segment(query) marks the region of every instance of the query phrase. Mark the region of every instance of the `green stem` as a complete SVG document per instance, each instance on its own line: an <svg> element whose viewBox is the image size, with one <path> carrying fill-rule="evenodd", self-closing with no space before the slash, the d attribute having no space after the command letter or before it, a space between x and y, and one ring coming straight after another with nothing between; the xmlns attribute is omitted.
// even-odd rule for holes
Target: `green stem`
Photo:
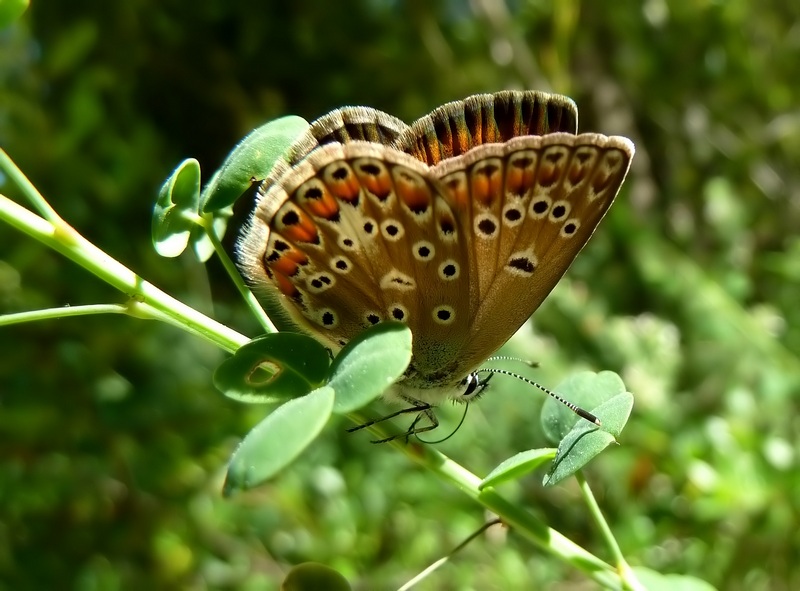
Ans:
<svg viewBox="0 0 800 591"><path fill-rule="evenodd" d="M104 305L44 310L6 316L3 324L50 317L97 313L124 313L138 317L165 321L197 335L229 351L233 351L248 341L246 337L207 317L163 292L131 271L89 242L59 217L5 154L0 149L0 168L16 183L47 219L40 217L0 194L0 219L66 256L98 277L129 296L127 305ZM429 446L395 441L391 444L411 459L459 489L498 516L507 525L545 551L574 566L605 587L620 588L620 578L613 568L540 521L535 515L507 500L491 487L481 490L478 477ZM379 423L369 428L382 439L388 436ZM351 417L357 422L365 422L355 413Z"/></svg>
<svg viewBox="0 0 800 591"><path fill-rule="evenodd" d="M79 316L101 314L129 314L129 308L121 304L97 304L95 305L69 306L29 311L12 314L0 315L0 327L21 323L53 319L59 319L74 316Z"/></svg>
<svg viewBox="0 0 800 591"><path fill-rule="evenodd" d="M529 511L506 499L492 487L480 489L481 479L431 446L417 443L404 443L403 438L392 440L389 444L418 464L437 475L441 479L455 486L467 495L498 516L502 522L546 552L571 565L584 573L598 583L609 589L620 589L623 585L619 573L610 565L596 557L555 530L550 528ZM383 423L376 423L366 428L379 439L384 439L396 434L388 430ZM357 413L352 413L347 416L357 424L365 424L365 418Z"/></svg>
<svg viewBox="0 0 800 591"><path fill-rule="evenodd" d="M213 228L213 220L203 215L201 224L205 230L214 247L216 253L234 284L255 317L267 333L279 332L275 326L251 291L245 283L241 275L238 271L235 265L225 251Z"/></svg>
<svg viewBox="0 0 800 591"><path fill-rule="evenodd" d="M248 341L246 337L206 316L167 294L143 279L91 243L55 214L55 221L42 218L1 194L0 197L0 219L60 253L127 295L137 306L129 306L129 313L144 318L155 318L168 321L172 324L199 336L231 352ZM37 195L28 197L34 203L44 198L28 183L20 187L24 192L33 191ZM10 177L15 178L21 174L14 166L12 170L3 169ZM11 161L0 157L0 167Z"/></svg>
<svg viewBox="0 0 800 591"><path fill-rule="evenodd" d="M613 559L617 566L617 570L622 580L624 589L629 589L633 591L646 591L638 580L625 559L620 547L613 534L610 527L605 519L588 483L580 470L575 473L581 492L590 514L595 522L612 555Z"/></svg>
<svg viewBox="0 0 800 591"><path fill-rule="evenodd" d="M61 218L57 213L10 158L4 150L0 149L0 168L8 177L10 181L19 187L22 192L44 219L49 221L54 224L62 222Z"/></svg>

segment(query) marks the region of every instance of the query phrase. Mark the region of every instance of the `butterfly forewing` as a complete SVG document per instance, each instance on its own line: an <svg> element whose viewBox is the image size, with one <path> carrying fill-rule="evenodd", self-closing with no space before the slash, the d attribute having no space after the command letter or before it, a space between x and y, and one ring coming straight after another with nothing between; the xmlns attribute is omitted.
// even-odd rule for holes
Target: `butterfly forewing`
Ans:
<svg viewBox="0 0 800 591"><path fill-rule="evenodd" d="M459 354L460 373L467 373L505 342L538 307L570 266L610 206L627 172L633 152L632 144L627 139L593 134L552 134L517 138L502 144L477 147L464 156L446 161L432 169L432 174L439 177L453 204L466 203L464 227L469 229L468 240L475 262L472 284L478 286L477 306L470 313L470 336Z"/></svg>

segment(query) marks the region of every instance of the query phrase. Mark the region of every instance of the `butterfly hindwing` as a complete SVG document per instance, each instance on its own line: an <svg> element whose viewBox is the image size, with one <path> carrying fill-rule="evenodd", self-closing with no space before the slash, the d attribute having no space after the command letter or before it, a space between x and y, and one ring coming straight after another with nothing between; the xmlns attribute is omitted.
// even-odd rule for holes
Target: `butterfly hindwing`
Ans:
<svg viewBox="0 0 800 591"><path fill-rule="evenodd" d="M320 336L335 350L364 329L380 321L393 320L407 322L415 335L415 351L428 351L420 357L433 364L453 355L453 349L464 339L469 327L460 317L466 318L470 306L463 286L469 284L468 269L462 266L467 257L458 233L456 216L425 165L398 151L378 144L357 141L342 145L334 143L320 147L280 178L262 195L249 230L240 245L240 264L258 291L280 299L296 324Z"/></svg>

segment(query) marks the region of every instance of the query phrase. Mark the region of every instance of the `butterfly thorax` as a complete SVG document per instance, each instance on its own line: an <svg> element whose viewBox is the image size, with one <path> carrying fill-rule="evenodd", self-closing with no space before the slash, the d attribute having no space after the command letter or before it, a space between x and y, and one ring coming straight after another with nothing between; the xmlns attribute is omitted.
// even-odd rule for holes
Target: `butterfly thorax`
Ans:
<svg viewBox="0 0 800 591"><path fill-rule="evenodd" d="M411 364L401 379L383 395L387 401L410 403L421 402L435 406L449 400L460 402L465 401L464 394L469 388L467 377L470 373L463 374L463 368L458 363L451 363L432 373L422 373L417 369L413 360Z"/></svg>

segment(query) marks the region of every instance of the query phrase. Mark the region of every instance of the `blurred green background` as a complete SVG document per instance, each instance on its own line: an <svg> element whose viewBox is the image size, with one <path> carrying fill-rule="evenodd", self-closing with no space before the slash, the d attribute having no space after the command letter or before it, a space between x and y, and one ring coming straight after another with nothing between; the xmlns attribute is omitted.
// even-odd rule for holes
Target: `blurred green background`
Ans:
<svg viewBox="0 0 800 591"><path fill-rule="evenodd" d="M629 136L638 148L632 171L614 208L562 283L506 350L542 363L530 376L551 387L578 369L617 370L637 399L621 444L592 463L587 475L629 561L664 572L694 574L722 589L800 589L800 500L798 390L800 386L800 83L800 4L793 2L662 0L599 2L524 0L169 1L79 2L36 2L20 22L0 32L0 143L64 217L97 245L173 295L252 336L258 331L217 263L160 259L150 246L150 215L158 186L183 157L197 157L208 178L237 140L265 120L291 113L312 119L344 104L371 105L409 122L447 101L506 88L536 88L569 94L579 105L581 130ZM275 589L290 566L309 559L337 567L360 589L394 589L476 530L485 517L479 507L387 447L370 446L367 434L346 435L344 421L330 425L321 439L279 478L255 491L224 501L220 494L226 460L238 440L266 411L227 400L211 387L211 373L224 354L170 327L119 316L103 316L19 325L0 330L0 590ZM122 296L56 254L9 228L0 226L0 314L53 306L123 301ZM419 589L586 589L583 577L511 534L478 539ZM544 444L538 422L540 394L499 380L442 450L480 475L513 453ZM502 490L571 538L607 558L573 484L543 490L538 474ZM443 413L448 425L458 420L458 408Z"/></svg>

